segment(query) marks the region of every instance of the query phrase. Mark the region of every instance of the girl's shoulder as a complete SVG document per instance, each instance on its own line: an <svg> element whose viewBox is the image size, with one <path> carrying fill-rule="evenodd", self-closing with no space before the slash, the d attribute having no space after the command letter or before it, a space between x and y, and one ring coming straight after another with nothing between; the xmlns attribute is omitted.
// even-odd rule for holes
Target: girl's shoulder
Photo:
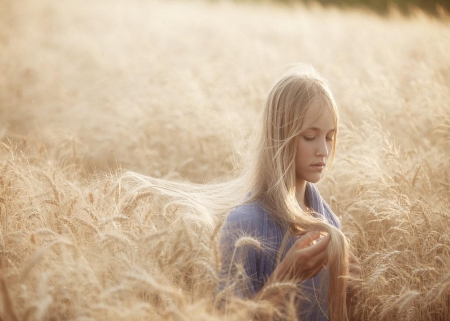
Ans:
<svg viewBox="0 0 450 321"><path fill-rule="evenodd" d="M267 220L267 212L263 205L260 202L254 201L253 202L247 203L242 204L234 208L228 213L225 224L240 225L241 227L245 227L249 228L262 226Z"/></svg>
<svg viewBox="0 0 450 321"><path fill-rule="evenodd" d="M257 201L254 201L249 203L244 203L234 208L228 213L227 220L232 221L238 221L243 220L247 221L258 220L264 219L267 215L267 211L261 203Z"/></svg>
<svg viewBox="0 0 450 321"><path fill-rule="evenodd" d="M229 212L223 226L223 230L228 231L237 231L241 234L260 237L264 240L268 237L271 237L280 234L284 235L285 230L274 218L267 210L264 206L261 201L254 201L242 204L236 207Z"/></svg>

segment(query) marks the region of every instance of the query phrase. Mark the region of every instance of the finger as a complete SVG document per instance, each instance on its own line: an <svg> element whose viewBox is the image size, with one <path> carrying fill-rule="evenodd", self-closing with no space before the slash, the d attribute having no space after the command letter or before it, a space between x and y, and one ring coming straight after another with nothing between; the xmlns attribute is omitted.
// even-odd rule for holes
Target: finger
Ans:
<svg viewBox="0 0 450 321"><path fill-rule="evenodd" d="M313 271L310 276L310 277L314 277L320 273L325 267L326 265L326 261L321 261Z"/></svg>
<svg viewBox="0 0 450 321"><path fill-rule="evenodd" d="M328 261L328 255L327 251L322 251L309 259L309 260L313 266L316 266L321 269L325 267Z"/></svg>
<svg viewBox="0 0 450 321"><path fill-rule="evenodd" d="M299 270L292 270L292 278L297 280L299 281L303 281L310 278L314 277L318 274L323 270L323 265L321 264L316 264L316 265L308 267L306 267L306 266Z"/></svg>
<svg viewBox="0 0 450 321"><path fill-rule="evenodd" d="M313 241L317 240L320 236L320 233L316 231L312 231L307 233L297 240L295 243L298 248L304 248L310 245Z"/></svg>
<svg viewBox="0 0 450 321"><path fill-rule="evenodd" d="M312 257L317 255L320 253L325 251L331 238L329 234L328 234L319 241L316 243L306 248L302 249L302 250L306 256ZM326 255L326 253L323 254Z"/></svg>
<svg viewBox="0 0 450 321"><path fill-rule="evenodd" d="M304 255L299 255L296 262L297 266L302 266L304 271L315 271L319 271L323 269L326 266L328 257L327 258L327 253L328 252L324 251L312 257L307 257Z"/></svg>

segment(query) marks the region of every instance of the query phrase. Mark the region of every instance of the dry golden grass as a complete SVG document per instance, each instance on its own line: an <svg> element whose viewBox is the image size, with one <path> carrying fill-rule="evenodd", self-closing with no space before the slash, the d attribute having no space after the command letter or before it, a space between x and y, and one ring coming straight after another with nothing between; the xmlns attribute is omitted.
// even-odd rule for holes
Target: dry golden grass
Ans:
<svg viewBox="0 0 450 321"><path fill-rule="evenodd" d="M363 12L330 9L222 3L182 2L81 0L0 1L0 169L0 320L218 320L226 318L212 309L212 295L218 276L217 228L224 216L205 222L192 219L191 209L164 204L166 200L152 194L137 195L131 202L123 198L126 187L118 184L118 175L124 168L155 176L181 177L197 182L211 181L229 173L238 165L267 88L287 64L308 60L328 79L340 107L342 121L335 167L319 185L323 194L338 215L362 265L363 289L357 300L352 320L448 320L450 316L450 114L450 31L448 18L438 21L418 12L409 20L394 14L387 19ZM257 308L275 316L277 311L265 302L235 301L227 316L232 320L247 320Z"/></svg>

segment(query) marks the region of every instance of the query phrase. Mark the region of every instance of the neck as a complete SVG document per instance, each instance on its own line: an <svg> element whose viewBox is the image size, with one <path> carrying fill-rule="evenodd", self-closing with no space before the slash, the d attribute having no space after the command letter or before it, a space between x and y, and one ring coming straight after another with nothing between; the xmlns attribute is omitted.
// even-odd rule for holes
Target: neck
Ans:
<svg viewBox="0 0 450 321"><path fill-rule="evenodd" d="M302 208L305 209L306 209L305 199L306 187L306 181L302 180L296 182L296 197L297 201Z"/></svg>

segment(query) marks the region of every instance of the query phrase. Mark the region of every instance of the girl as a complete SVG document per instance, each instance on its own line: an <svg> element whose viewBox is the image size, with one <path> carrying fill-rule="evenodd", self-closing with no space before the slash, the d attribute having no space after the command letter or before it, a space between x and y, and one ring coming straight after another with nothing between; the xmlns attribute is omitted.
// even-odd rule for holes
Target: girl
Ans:
<svg viewBox="0 0 450 321"><path fill-rule="evenodd" d="M324 170L330 166L334 156L338 126L338 114L335 101L327 84L311 67L302 66L291 69L275 82L268 95L260 122L261 126L248 172L252 183L245 202L229 213L222 229L220 243L222 258L221 282L219 286L219 297L224 298L232 294L239 297L268 300L283 310L288 310L283 302L289 302L295 306L297 317L301 320L347 320L346 294L349 258L348 244L340 229L340 223L313 184L319 181Z"/></svg>
<svg viewBox="0 0 450 321"><path fill-rule="evenodd" d="M298 66L285 73L273 86L268 95L256 135L247 162L241 175L234 179L223 183L204 185L178 182L148 177L134 173L126 173L119 182L122 186L130 183L127 202L156 191L168 203L190 209L183 214L183 220L193 222L196 230L200 227L212 231L217 221L228 213L221 231L220 242L221 258L220 280L215 296L219 306L226 310L230 302L238 302L240 298L250 299L262 302L270 301L279 313L303 320L322 320L343 321L347 319L346 299L347 283L349 272L349 253L347 240L340 230L340 223L313 184L319 181L325 169L331 166L335 150L338 127L338 115L336 105L327 83L309 66ZM259 315L267 320L267 315Z"/></svg>

